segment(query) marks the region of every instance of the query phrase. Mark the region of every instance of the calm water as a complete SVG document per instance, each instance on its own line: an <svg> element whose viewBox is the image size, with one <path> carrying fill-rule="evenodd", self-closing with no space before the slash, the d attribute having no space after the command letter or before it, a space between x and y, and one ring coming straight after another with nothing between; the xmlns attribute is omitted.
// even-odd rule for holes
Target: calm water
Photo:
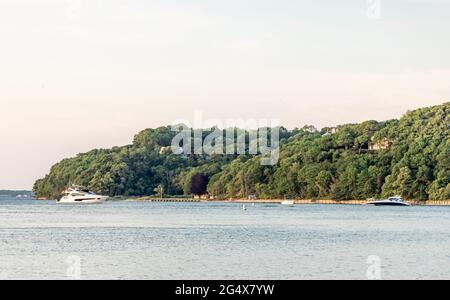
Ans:
<svg viewBox="0 0 450 300"><path fill-rule="evenodd" d="M450 279L450 207L413 207L407 208L351 206L304 206L288 207L260 204L249 206L247 211L242 211L240 204L204 203L166 203L110 202L97 206L71 206L59 205L49 202L0 200L0 279L66 279L72 262L67 257L80 257L81 279L365 279L368 266L367 260L370 255L378 255L381 261L382 279Z"/></svg>

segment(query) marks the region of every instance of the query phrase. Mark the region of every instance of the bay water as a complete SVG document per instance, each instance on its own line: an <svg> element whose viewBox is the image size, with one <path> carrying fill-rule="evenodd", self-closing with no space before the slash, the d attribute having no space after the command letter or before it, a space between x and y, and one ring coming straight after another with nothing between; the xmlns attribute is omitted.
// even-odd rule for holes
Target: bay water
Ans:
<svg viewBox="0 0 450 300"><path fill-rule="evenodd" d="M205 279L220 280L269 279L450 279L450 207L381 207L342 205L309 205L287 206L268 204L247 205L247 210L242 210L242 204L213 202L207 203L159 203L132 201L112 201L99 205L58 205L53 201L42 201L1 199L0 204L0 279Z"/></svg>

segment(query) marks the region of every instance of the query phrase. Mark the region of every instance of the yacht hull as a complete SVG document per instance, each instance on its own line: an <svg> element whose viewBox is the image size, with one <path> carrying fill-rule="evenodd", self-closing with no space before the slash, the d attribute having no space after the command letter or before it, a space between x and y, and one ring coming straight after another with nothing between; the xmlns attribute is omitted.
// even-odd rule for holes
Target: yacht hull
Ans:
<svg viewBox="0 0 450 300"><path fill-rule="evenodd" d="M102 198L88 199L90 198L78 199L64 199L64 198L56 202L59 204L99 204L103 203L104 200Z"/></svg>
<svg viewBox="0 0 450 300"><path fill-rule="evenodd" d="M368 205L379 206L411 206L407 203L400 203L385 201L380 201L378 202L372 202L368 203Z"/></svg>

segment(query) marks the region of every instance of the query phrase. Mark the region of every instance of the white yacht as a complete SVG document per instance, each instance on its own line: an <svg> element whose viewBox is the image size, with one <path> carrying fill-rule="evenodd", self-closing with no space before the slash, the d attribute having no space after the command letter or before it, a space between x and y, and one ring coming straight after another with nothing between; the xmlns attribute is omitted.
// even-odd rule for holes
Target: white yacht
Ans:
<svg viewBox="0 0 450 300"><path fill-rule="evenodd" d="M62 194L62 198L57 201L57 203L64 204L99 204L108 199L108 197L99 195L82 186L73 185L65 190Z"/></svg>
<svg viewBox="0 0 450 300"><path fill-rule="evenodd" d="M296 203L295 202L294 200L285 200L281 202L282 205L291 206L292 206Z"/></svg>
<svg viewBox="0 0 450 300"><path fill-rule="evenodd" d="M410 204L409 204L403 200L401 196L396 196L383 200L370 200L367 205L384 206L410 206Z"/></svg>

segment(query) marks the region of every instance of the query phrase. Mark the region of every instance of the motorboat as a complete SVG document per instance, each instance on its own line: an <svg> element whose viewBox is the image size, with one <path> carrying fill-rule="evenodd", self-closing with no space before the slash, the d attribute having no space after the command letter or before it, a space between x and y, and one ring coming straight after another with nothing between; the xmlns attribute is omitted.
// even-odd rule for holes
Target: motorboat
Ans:
<svg viewBox="0 0 450 300"><path fill-rule="evenodd" d="M387 198L389 199L379 200L369 200L368 205L381 206L410 206L410 204L409 204L403 200L401 196L395 196L391 197Z"/></svg>
<svg viewBox="0 0 450 300"><path fill-rule="evenodd" d="M291 206L295 204L295 201L293 200L285 200L281 202L282 205Z"/></svg>
<svg viewBox="0 0 450 300"><path fill-rule="evenodd" d="M62 194L62 198L57 201L57 203L64 204L101 204L109 198L106 196L102 196L97 194L82 186L73 185L66 189Z"/></svg>

